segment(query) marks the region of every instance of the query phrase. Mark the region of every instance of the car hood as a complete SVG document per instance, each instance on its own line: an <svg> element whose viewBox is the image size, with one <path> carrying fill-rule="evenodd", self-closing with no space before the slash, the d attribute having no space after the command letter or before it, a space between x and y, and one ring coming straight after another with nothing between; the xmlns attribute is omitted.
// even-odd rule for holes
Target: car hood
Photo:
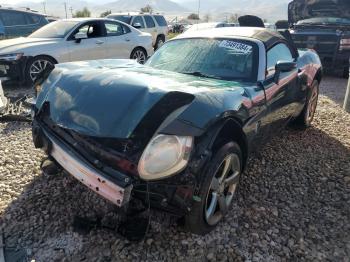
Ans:
<svg viewBox="0 0 350 262"><path fill-rule="evenodd" d="M56 42L61 40L62 39L42 38L34 38L24 37L20 37L18 38L11 39L5 40L1 40L0 43L0 54L4 54L4 53L20 51L21 49L43 44L44 43L51 43Z"/></svg>
<svg viewBox="0 0 350 262"><path fill-rule="evenodd" d="M294 0L289 4L288 9L288 19L290 24L294 24L301 20L316 17L333 17L350 18L350 0Z"/></svg>
<svg viewBox="0 0 350 262"><path fill-rule="evenodd" d="M241 96L244 92L238 82L208 79L160 70L140 65L130 60L99 60L68 63L58 65L43 84L42 89L37 100L36 107L39 111L44 104L48 104L50 117L54 123L64 128L73 130L85 135L97 137L124 138L129 138L137 126L146 118L150 121L158 121L166 111L166 117L176 110L193 104L192 110L197 111L193 121L186 122L201 129L201 124L219 113L225 99L225 92L237 92L237 96Z"/></svg>

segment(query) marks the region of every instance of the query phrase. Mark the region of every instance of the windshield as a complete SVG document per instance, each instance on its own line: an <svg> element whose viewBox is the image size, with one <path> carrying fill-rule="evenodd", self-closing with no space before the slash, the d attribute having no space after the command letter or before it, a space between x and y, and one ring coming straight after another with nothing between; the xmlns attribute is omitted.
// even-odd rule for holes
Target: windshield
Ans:
<svg viewBox="0 0 350 262"><path fill-rule="evenodd" d="M108 15L107 18L110 19L117 20L123 22L127 24L130 24L131 20L132 17L128 15Z"/></svg>
<svg viewBox="0 0 350 262"><path fill-rule="evenodd" d="M80 22L76 21L55 21L41 28L30 35L27 37L32 38L63 38Z"/></svg>
<svg viewBox="0 0 350 262"><path fill-rule="evenodd" d="M313 18L302 20L297 23L297 25L309 25L307 24L316 25L333 25L331 24L338 25L349 25L350 27L350 19L345 18L329 17L317 17Z"/></svg>
<svg viewBox="0 0 350 262"><path fill-rule="evenodd" d="M148 60L146 64L154 68L203 77L227 80L237 80L256 81L257 77L257 58L258 48L254 42L232 39L182 39L180 40L174 40L167 43L161 48Z"/></svg>

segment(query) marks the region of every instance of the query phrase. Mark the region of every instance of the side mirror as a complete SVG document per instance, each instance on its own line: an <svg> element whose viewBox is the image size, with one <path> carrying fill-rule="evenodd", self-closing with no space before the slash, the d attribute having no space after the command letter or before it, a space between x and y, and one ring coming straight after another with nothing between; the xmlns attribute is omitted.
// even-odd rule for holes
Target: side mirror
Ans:
<svg viewBox="0 0 350 262"><path fill-rule="evenodd" d="M275 67L275 73L274 82L277 84L279 82L280 74L286 72L290 72L297 68L297 63L293 62L278 61Z"/></svg>
<svg viewBox="0 0 350 262"><path fill-rule="evenodd" d="M143 28L142 27L140 23L139 23L134 23L132 26L137 29Z"/></svg>
<svg viewBox="0 0 350 262"><path fill-rule="evenodd" d="M78 32L74 37L74 38L76 42L76 43L80 43L82 39L86 39L88 38L86 33L80 32Z"/></svg>

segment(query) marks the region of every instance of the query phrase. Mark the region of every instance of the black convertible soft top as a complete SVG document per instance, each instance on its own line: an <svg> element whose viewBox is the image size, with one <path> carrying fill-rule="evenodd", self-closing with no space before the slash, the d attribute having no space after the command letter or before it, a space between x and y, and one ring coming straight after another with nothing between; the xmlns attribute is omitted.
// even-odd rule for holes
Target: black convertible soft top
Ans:
<svg viewBox="0 0 350 262"><path fill-rule="evenodd" d="M266 49L270 49L271 48L278 43L282 41L283 42L289 46L292 51L293 55L293 57L297 58L298 56L298 52L290 34L289 30L274 31L266 29L265 30L259 29L257 27L257 29L254 34L253 34L249 37L257 39L263 42L266 47Z"/></svg>

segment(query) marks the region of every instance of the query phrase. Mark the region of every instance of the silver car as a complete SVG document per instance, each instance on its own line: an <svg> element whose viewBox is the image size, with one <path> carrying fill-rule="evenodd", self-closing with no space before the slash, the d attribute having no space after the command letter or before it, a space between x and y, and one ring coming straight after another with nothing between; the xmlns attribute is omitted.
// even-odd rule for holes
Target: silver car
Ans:
<svg viewBox="0 0 350 262"><path fill-rule="evenodd" d="M110 58L127 59L134 59L143 64L149 56L153 54L152 39L152 35L140 31L122 22L108 19L88 18L80 18L78 19L66 19L50 23L27 37L1 41L0 44L0 77L7 79L24 80L29 84L33 83L38 75L46 68L48 64L52 64L75 61L102 59Z"/></svg>

